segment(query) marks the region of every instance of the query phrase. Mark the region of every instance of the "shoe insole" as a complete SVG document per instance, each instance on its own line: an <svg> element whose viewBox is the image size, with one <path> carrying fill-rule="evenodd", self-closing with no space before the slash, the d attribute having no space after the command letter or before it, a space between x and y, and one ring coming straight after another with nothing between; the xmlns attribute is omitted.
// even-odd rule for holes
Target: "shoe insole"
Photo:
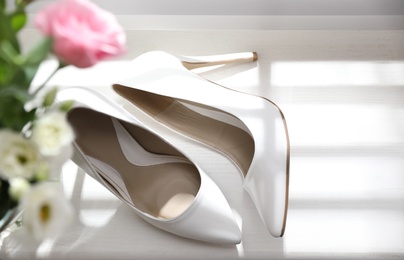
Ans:
<svg viewBox="0 0 404 260"><path fill-rule="evenodd" d="M152 153L144 149L134 137L140 139L144 129L139 127L86 108L76 108L69 112L68 119L76 133L76 143L109 187L123 200L140 210L155 217L169 219L174 218L179 215L191 205L200 187L200 177L197 169L187 158L172 155ZM153 134L148 133L147 138L152 139ZM158 136L153 137L160 140L156 143L163 142Z"/></svg>
<svg viewBox="0 0 404 260"><path fill-rule="evenodd" d="M240 169L245 176L251 164L254 153L254 141L250 134L246 131L246 127L240 120L233 116L217 109L190 102L186 104L182 101L152 93L136 89L115 85L114 87L115 91L161 123L191 138L203 143L228 156ZM209 109L212 114L222 113L224 118L232 118L228 121L238 121L238 123L229 123L224 120L216 120L214 116L209 116ZM203 114L199 113L190 107L199 107L207 112Z"/></svg>

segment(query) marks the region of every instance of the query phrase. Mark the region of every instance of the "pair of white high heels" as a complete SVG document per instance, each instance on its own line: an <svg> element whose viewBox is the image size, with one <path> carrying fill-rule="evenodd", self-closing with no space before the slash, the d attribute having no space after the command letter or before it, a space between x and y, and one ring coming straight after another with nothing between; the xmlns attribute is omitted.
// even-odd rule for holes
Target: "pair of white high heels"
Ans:
<svg viewBox="0 0 404 260"><path fill-rule="evenodd" d="M121 96L143 111L153 119L179 133L212 148L228 157L239 169L244 179L244 188L250 195L263 221L274 238L284 235L288 203L289 155L289 143L285 119L280 109L273 103L267 99L235 91L206 80L193 73L190 69L206 66L244 61L254 61L258 58L255 53L243 53L234 58L200 60L196 59L180 59L163 52L149 52L138 57L131 64L132 77L113 85L113 89ZM219 188L203 170L182 150L173 146L159 133L143 124L132 114L104 96L90 89L80 88L66 88L58 92L58 100L62 101L72 99L76 100L76 106L68 113L68 118L76 133L74 161L89 174L129 206L142 218L156 227L184 237L209 242L223 244L237 244L241 242L241 233L229 204Z"/></svg>

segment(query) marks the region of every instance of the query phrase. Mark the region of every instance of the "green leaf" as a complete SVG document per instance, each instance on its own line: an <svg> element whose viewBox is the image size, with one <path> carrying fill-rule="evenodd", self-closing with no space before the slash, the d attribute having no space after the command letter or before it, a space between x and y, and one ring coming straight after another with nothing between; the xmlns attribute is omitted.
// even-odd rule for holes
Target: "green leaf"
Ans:
<svg viewBox="0 0 404 260"><path fill-rule="evenodd" d="M14 66L11 65L7 62L0 58L0 87L3 86L4 86L9 82L11 78L14 73Z"/></svg>
<svg viewBox="0 0 404 260"><path fill-rule="evenodd" d="M27 66L22 68L23 73L25 82L24 81L24 85L28 88L31 84L32 81L36 74L38 70L39 66Z"/></svg>
<svg viewBox="0 0 404 260"><path fill-rule="evenodd" d="M16 74L18 60L18 56L19 56L17 52L13 47L10 42L6 41L1 41L0 44L0 86L3 85L8 85L10 81L14 76L15 72Z"/></svg>
<svg viewBox="0 0 404 260"><path fill-rule="evenodd" d="M15 33L22 29L25 25L27 21L27 16L24 10L23 9L19 9L11 15L10 16L9 18L11 26Z"/></svg>
<svg viewBox="0 0 404 260"><path fill-rule="evenodd" d="M18 52L20 52L20 48L19 43L17 39L16 33L11 25L9 17L7 17L3 9L0 13L0 42L3 41L8 41L14 48Z"/></svg>
<svg viewBox="0 0 404 260"><path fill-rule="evenodd" d="M49 37L42 39L24 58L23 61L23 65L32 65L39 66L40 63L47 57L51 50L52 46L52 39Z"/></svg>
<svg viewBox="0 0 404 260"><path fill-rule="evenodd" d="M26 76L24 71L23 68L16 68L13 72L12 76L6 85L6 86L10 86L11 85L19 89L25 89L25 91L28 89Z"/></svg>
<svg viewBox="0 0 404 260"><path fill-rule="evenodd" d="M7 86L12 85L19 89L27 91L30 86L32 81L35 76L38 69L38 66L29 66L21 67L22 66L15 68L15 70L10 72L11 78L6 82L0 85Z"/></svg>
<svg viewBox="0 0 404 260"><path fill-rule="evenodd" d="M0 89L0 101L2 102L6 102L7 99L14 99L23 105L21 106L23 107L25 103L26 102L32 98L30 94L26 91L17 86L9 86Z"/></svg>
<svg viewBox="0 0 404 260"><path fill-rule="evenodd" d="M0 0L0 9L2 12L5 8L6 3L5 0Z"/></svg>
<svg viewBox="0 0 404 260"><path fill-rule="evenodd" d="M14 49L13 45L9 42L7 41L4 41L0 42L0 58L9 63L9 64L18 65L21 63L18 51Z"/></svg>
<svg viewBox="0 0 404 260"><path fill-rule="evenodd" d="M31 99L31 97L26 90L23 90L18 87L14 86L10 86L8 87L0 89L0 126L5 127L12 129L16 131L21 131L24 126L35 118L35 110L27 112L24 107L26 102Z"/></svg>
<svg viewBox="0 0 404 260"><path fill-rule="evenodd" d="M47 38L40 41L30 52L23 56L18 54L17 50L7 41L0 42L0 64L2 63L7 67L3 70L7 72L0 72L0 85L14 84L22 88L26 89L30 86L32 81L35 76L40 64L46 57L49 54L51 47L52 40Z"/></svg>
<svg viewBox="0 0 404 260"><path fill-rule="evenodd" d="M25 91L20 91L16 88L13 88L12 91L3 91L0 94L0 126L8 128L18 132L22 130L25 125L29 122L33 121L35 117L35 110L29 111L30 112L25 111L24 106L29 97Z"/></svg>

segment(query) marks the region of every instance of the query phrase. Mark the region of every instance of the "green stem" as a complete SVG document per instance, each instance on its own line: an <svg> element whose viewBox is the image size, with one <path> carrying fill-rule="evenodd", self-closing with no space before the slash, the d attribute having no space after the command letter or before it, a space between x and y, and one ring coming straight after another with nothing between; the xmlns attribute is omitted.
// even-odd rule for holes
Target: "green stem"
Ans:
<svg viewBox="0 0 404 260"><path fill-rule="evenodd" d="M65 67L66 65L63 63L59 61L58 67L53 71L43 83L43 84L36 89L33 93L32 95L34 96L43 89L50 80L56 73L59 70Z"/></svg>

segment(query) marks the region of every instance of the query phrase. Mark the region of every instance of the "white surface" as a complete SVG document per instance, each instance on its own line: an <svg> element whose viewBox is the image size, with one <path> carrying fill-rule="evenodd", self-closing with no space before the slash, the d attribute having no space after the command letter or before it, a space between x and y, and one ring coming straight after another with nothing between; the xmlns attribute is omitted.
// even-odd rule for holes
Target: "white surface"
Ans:
<svg viewBox="0 0 404 260"><path fill-rule="evenodd" d="M70 164L64 169L63 178L67 195L72 199L78 214L76 224L53 245L45 244L39 248L28 242L21 230L11 230L2 234L0 259L14 259L42 257L52 259L300 259L325 259L404 258L404 31L398 31L141 31L128 31L129 52L120 61L106 62L86 71L63 70L51 83L62 86L75 85L92 86L113 97L109 85L124 73L118 68L128 60L146 51L160 49L174 54L204 55L246 51L258 51L258 62L200 72L203 76L232 88L268 97L277 103L284 112L289 128L291 145L290 202L285 236L281 239L272 238L265 229L249 197L241 188L241 179L235 167L221 156L162 129L173 142L184 147L197 156L200 164L218 184L238 216L243 235L243 243L232 248L202 243L181 238L155 228L140 219L100 185ZM27 32L26 37L36 33Z"/></svg>

